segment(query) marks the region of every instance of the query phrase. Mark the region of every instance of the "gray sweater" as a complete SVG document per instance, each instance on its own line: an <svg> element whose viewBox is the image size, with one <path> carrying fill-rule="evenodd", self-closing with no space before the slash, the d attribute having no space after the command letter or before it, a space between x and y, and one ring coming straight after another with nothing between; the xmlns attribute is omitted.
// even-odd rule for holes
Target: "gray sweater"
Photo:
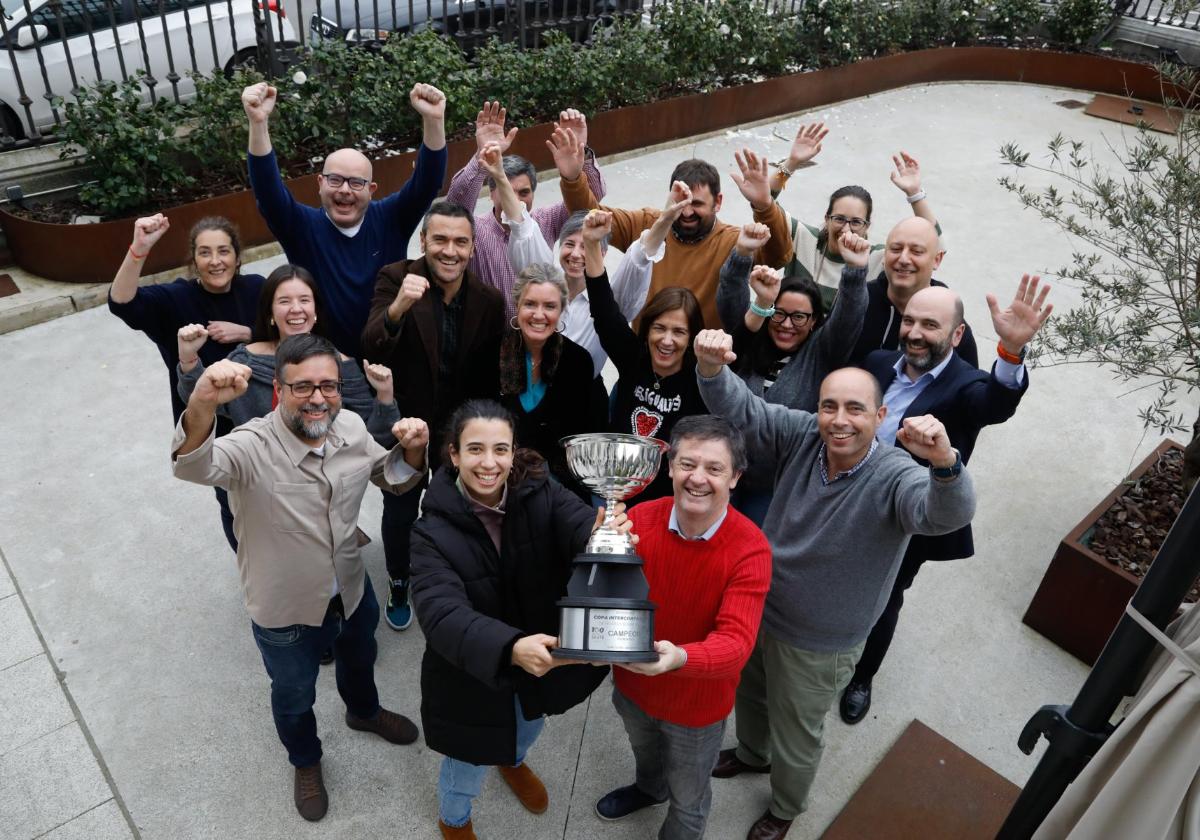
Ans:
<svg viewBox="0 0 1200 840"><path fill-rule="evenodd" d="M821 442L816 415L767 403L750 393L746 384L725 367L717 376L708 379L697 374L701 394L708 408L744 430L750 457L761 462L777 458L778 485L762 527L773 548L772 580L763 615L763 628L776 638L803 650L831 652L850 649L864 641L884 608L911 534L945 534L970 522L976 505L972 482L965 468L954 481L937 481L903 449L880 445L856 473L823 485L818 459Z"/></svg>
<svg viewBox="0 0 1200 840"><path fill-rule="evenodd" d="M376 400L361 369L355 360L348 358L339 361L339 374L343 380L342 405L362 417L370 434L378 443L389 448L396 443L390 429L401 416L395 400L385 405ZM250 353L243 342L230 352L226 359L251 367L251 378L246 392L234 400L218 407L218 414L229 417L236 427L252 419L265 416L272 410L275 355ZM179 396L187 403L205 368L203 362L198 362L192 370L186 373L177 365Z"/></svg>

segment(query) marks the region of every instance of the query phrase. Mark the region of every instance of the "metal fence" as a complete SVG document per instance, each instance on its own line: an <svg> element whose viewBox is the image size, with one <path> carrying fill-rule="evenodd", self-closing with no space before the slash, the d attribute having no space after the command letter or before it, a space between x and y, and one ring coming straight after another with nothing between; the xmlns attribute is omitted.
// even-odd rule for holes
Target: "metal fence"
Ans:
<svg viewBox="0 0 1200 840"><path fill-rule="evenodd" d="M651 19L669 0L0 0L0 34L8 59L0 58L0 150L50 141L63 121L62 100L99 80L124 81L140 71L146 102L169 96L178 102L193 95L195 88L189 73L233 72L239 66L252 65L277 74L284 73L298 51L317 39L338 39L369 46L406 32L433 30L457 41L468 53L492 37L535 49L549 30L561 30L580 43L590 41L602 26L621 16ZM1131 19L1200 31L1200 12L1173 0L1115 0L1117 11ZM795 14L806 0L761 0L764 12ZM713 0L685 0L708 6Z"/></svg>

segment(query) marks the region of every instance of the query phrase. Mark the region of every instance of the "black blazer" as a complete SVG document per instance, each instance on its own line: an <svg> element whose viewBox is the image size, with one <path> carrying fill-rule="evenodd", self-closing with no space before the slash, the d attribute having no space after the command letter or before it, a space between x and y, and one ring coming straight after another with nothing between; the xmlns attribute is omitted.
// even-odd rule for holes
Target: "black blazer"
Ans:
<svg viewBox="0 0 1200 840"><path fill-rule="evenodd" d="M951 361L938 377L910 405L903 417L910 417L931 414L944 424L952 446L959 450L964 464L969 460L978 436L984 426L1002 423L1013 415L1029 384L1028 368L1018 389L1007 388L996 379L994 371L986 373L966 362L954 351ZM974 553L971 528L969 524L958 530L941 536L913 535L908 551L929 560L945 560L969 557ZM898 351L879 350L868 354L863 366L876 377L885 393L896 378L895 364L902 354ZM916 458L922 465L929 462Z"/></svg>

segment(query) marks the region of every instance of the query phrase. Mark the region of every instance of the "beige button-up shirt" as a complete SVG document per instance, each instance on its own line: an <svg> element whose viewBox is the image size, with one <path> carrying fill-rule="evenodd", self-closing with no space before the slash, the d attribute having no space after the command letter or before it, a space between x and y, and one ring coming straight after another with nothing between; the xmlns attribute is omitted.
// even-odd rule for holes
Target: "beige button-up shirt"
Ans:
<svg viewBox="0 0 1200 840"><path fill-rule="evenodd" d="M200 447L187 455L175 456L185 439L181 418L176 428L172 449L174 476L197 484L221 486L229 492L238 546L237 559L245 603L252 620L264 628L278 628L298 624L321 626L337 579L347 616L357 608L363 593L365 570L356 541L356 527L361 503L368 481L389 492L401 493L415 486L424 475L407 464L399 444L389 451L371 439L361 418L351 411L339 411L327 435L322 458L287 428L277 411L245 423L218 440L214 429Z"/></svg>

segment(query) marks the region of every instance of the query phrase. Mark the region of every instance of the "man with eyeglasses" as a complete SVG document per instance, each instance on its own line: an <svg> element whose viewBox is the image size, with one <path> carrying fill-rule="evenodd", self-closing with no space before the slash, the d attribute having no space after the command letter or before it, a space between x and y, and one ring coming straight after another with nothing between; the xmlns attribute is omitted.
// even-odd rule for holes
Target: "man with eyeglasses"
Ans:
<svg viewBox="0 0 1200 840"><path fill-rule="evenodd" d="M432 85L417 83L410 93L410 103L422 119L423 136L412 177L400 190L378 201L371 201L378 185L372 181L372 162L358 150L343 147L327 157L318 178L319 210L296 201L282 181L269 134L268 121L277 101L276 89L264 82L243 89L242 103L249 122L248 171L259 211L284 250L289 262L303 266L313 274L322 292L326 332L341 352L361 360L360 336L367 319L376 276L383 266L407 258L407 242L440 189L446 173L447 159L444 120L446 102L444 94Z"/></svg>
<svg viewBox="0 0 1200 840"><path fill-rule="evenodd" d="M901 350L900 327L907 303L918 292L931 286L946 287L945 283L933 278L933 273L940 265L944 254L935 225L924 218L914 216L895 225L888 235L885 247L883 274L867 283L867 309L857 341L848 358L849 364L860 365L873 350ZM964 333L957 349L960 358L978 368L978 353L971 327L964 322Z"/></svg>
<svg viewBox="0 0 1200 840"><path fill-rule="evenodd" d="M172 447L173 473L182 480L227 489L236 515L237 559L245 604L252 620L252 631L271 682L271 708L277 732L295 769L294 803L302 818L314 822L325 815L329 803L321 772L322 751L313 709L321 653L333 647L338 691L346 705L345 722L350 728L373 733L396 745L415 742L419 731L409 719L381 707L373 674L377 650L374 634L380 610L355 539L359 507L369 481L389 493L401 493L419 483L426 473L427 424L418 418L401 418L392 429L398 443L389 451L376 443L357 414L342 411L338 351L327 339L306 333L283 340L276 351L277 410L239 426L223 438L214 438L216 409L245 392L251 375L249 367L223 359L208 368L200 378L176 429Z"/></svg>

